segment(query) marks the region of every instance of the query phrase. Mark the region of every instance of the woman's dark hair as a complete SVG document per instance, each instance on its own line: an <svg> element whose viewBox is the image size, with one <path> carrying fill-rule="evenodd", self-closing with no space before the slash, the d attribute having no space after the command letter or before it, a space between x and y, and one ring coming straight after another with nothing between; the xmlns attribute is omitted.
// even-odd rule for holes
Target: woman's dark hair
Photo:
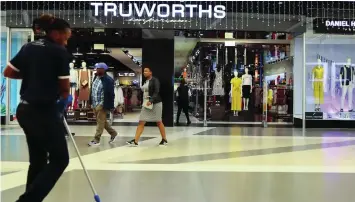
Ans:
<svg viewBox="0 0 355 202"><path fill-rule="evenodd" d="M53 17L52 15L42 15L42 16L34 20L33 23L32 28L35 34L39 34L43 33L43 32L47 34L54 30L60 31L64 31L65 29L70 28L70 27L69 23L62 19Z"/></svg>
<svg viewBox="0 0 355 202"><path fill-rule="evenodd" d="M150 68L148 67L144 67L144 69L149 69L150 72L152 72Z"/></svg>

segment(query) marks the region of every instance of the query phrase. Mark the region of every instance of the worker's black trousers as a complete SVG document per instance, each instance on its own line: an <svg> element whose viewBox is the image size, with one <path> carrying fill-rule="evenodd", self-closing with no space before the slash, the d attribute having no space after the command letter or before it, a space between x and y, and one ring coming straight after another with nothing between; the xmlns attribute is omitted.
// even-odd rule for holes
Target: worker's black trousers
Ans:
<svg viewBox="0 0 355 202"><path fill-rule="evenodd" d="M20 103L17 109L17 119L25 134L28 146L30 166L29 166L25 193L19 197L18 202L42 202L54 186L59 178L63 173L69 162L69 157L65 135L63 127L62 117L60 117L56 105L38 105L26 104Z"/></svg>

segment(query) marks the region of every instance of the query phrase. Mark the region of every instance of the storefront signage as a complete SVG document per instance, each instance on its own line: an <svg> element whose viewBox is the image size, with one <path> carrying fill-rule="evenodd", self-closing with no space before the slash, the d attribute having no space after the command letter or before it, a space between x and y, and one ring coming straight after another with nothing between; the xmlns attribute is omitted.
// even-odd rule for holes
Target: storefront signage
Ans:
<svg viewBox="0 0 355 202"><path fill-rule="evenodd" d="M134 77L137 75L134 73L118 73L118 76L121 77Z"/></svg>
<svg viewBox="0 0 355 202"><path fill-rule="evenodd" d="M123 3L107 3L109 2L102 3L94 2L89 4L94 7L94 16L98 16L101 15L100 11L103 11L104 16L112 16L128 18L127 22L128 21L138 21L144 23L154 21L170 23L183 21L181 22L189 21L189 18L199 18L206 17L211 18L222 19L226 17L226 7L223 5L208 5L206 9L202 5L192 4L175 4L153 3L149 4L145 3L128 3L128 9L125 10Z"/></svg>
<svg viewBox="0 0 355 202"><path fill-rule="evenodd" d="M313 28L315 33L332 34L341 34L354 33L355 31L355 20L347 19L315 19L313 22Z"/></svg>
<svg viewBox="0 0 355 202"><path fill-rule="evenodd" d="M323 118L323 112L305 112L306 119L311 120L322 120Z"/></svg>

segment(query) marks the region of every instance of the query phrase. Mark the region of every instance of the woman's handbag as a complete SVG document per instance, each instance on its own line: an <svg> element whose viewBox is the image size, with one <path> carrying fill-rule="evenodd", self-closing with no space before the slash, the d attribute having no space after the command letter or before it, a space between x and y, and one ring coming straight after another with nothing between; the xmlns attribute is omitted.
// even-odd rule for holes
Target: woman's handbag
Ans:
<svg viewBox="0 0 355 202"><path fill-rule="evenodd" d="M153 107L153 103L151 103L148 107L147 103L149 102L149 99L144 99L143 103L143 107L147 109L150 109L150 111Z"/></svg>

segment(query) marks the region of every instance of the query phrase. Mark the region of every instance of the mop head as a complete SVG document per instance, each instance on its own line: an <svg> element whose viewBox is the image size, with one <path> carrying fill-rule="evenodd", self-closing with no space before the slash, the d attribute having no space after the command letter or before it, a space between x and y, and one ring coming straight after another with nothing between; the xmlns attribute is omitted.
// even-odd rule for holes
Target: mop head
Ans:
<svg viewBox="0 0 355 202"><path fill-rule="evenodd" d="M100 202L100 198L99 195L95 195L94 198L96 202Z"/></svg>

